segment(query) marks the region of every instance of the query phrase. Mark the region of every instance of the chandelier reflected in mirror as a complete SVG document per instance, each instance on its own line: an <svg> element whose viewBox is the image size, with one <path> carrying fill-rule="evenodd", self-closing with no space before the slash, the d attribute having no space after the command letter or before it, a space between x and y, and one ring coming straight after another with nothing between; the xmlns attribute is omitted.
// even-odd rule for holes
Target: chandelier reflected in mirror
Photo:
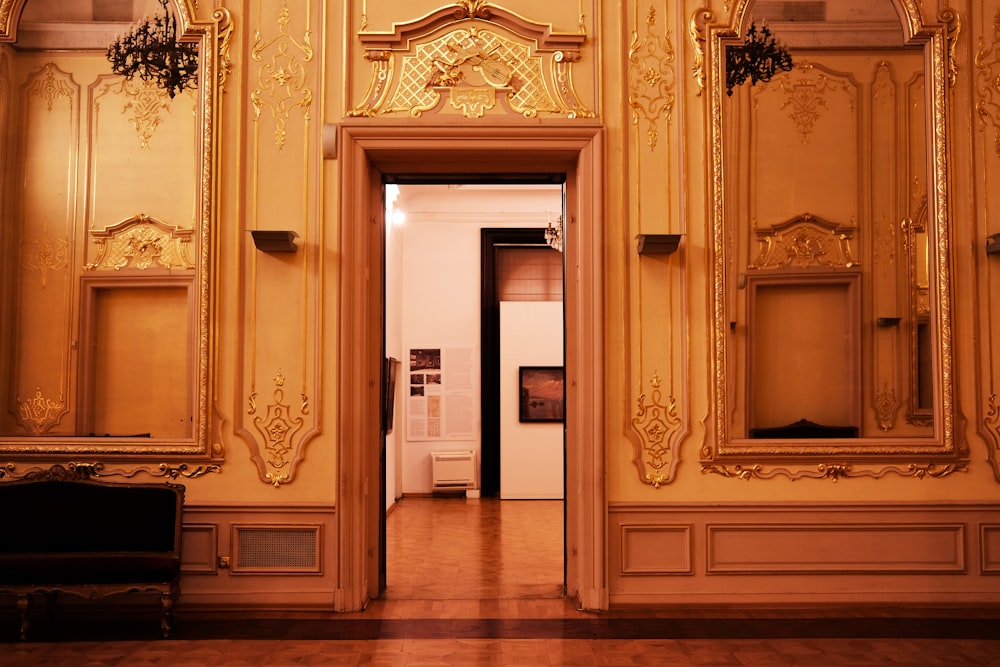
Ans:
<svg viewBox="0 0 1000 667"><path fill-rule="evenodd" d="M563 225L562 216L557 216L554 226L550 218L544 231L544 237L547 244L561 253L563 249Z"/></svg>
<svg viewBox="0 0 1000 667"><path fill-rule="evenodd" d="M177 21L168 8L168 0L158 0L162 11L149 18L145 18L128 33L121 36L107 48L107 58L114 72L128 79L138 76L142 81L151 82L164 89L171 98L183 90L197 86L199 60L197 44L178 41Z"/></svg>
<svg viewBox="0 0 1000 667"><path fill-rule="evenodd" d="M726 93L731 96L734 88L749 79L754 86L757 82L769 82L778 71L790 71L793 65L791 56L786 49L778 44L771 31L764 23L759 30L752 21L743 44L726 46Z"/></svg>

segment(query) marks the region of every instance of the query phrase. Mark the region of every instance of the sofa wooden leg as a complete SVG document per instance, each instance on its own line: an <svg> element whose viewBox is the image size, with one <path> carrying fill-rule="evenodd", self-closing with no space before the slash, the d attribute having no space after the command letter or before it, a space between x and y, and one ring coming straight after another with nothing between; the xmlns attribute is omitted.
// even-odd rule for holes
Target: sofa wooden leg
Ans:
<svg viewBox="0 0 1000 667"><path fill-rule="evenodd" d="M25 641L28 627L31 598L29 594L18 593L18 607L21 615L20 632L20 639Z"/></svg>
<svg viewBox="0 0 1000 667"><path fill-rule="evenodd" d="M168 638L171 630L172 619L173 593L161 593L161 629L163 638Z"/></svg>

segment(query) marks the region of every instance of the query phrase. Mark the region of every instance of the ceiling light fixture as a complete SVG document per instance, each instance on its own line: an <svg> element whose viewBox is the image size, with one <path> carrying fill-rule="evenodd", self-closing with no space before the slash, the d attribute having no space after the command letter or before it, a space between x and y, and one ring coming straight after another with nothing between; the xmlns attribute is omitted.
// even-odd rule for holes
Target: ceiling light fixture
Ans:
<svg viewBox="0 0 1000 667"><path fill-rule="evenodd" d="M734 88L743 83L749 78L754 86L758 81L769 82L778 71L791 71L793 64L789 52L777 43L770 30L764 23L759 31L754 22L751 22L744 43L740 45L730 45L726 47L726 93L731 96Z"/></svg>
<svg viewBox="0 0 1000 667"><path fill-rule="evenodd" d="M116 40L107 48L107 58L114 72L130 80L137 75L142 81L153 82L165 90L171 98L188 87L196 87L199 62L197 44L180 42L177 36L177 21L168 9L168 0L158 0L163 12L144 19L129 32Z"/></svg>

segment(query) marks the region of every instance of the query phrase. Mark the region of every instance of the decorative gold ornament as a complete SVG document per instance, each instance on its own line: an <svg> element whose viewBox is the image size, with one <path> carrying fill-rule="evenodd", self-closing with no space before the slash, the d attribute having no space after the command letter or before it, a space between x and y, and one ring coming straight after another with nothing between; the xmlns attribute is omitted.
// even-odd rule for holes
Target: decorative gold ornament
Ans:
<svg viewBox="0 0 1000 667"><path fill-rule="evenodd" d="M290 15L287 0L283 0L278 17L279 33L266 41L259 30L255 32L255 40L250 57L260 65L257 71L257 85L250 95L255 111L255 120L265 110L269 111L275 123L274 140L279 150L284 146L287 134L286 123L294 111L299 110L305 116L309 118L313 95L312 90L306 87L306 72L303 63L312 61L313 53L308 29L300 42L288 33Z"/></svg>
<svg viewBox="0 0 1000 667"><path fill-rule="evenodd" d="M136 131L142 148L148 148L150 140L155 130L162 121L161 112L169 114L171 98L164 89L149 81L123 79L118 92L127 100L121 111L122 115L127 115L129 122Z"/></svg>
<svg viewBox="0 0 1000 667"><path fill-rule="evenodd" d="M985 43L980 38L980 45L973 60L978 71L975 77L975 94L977 98L975 107L980 119L980 125L984 130L988 123L992 125L994 133L994 151L1000 158L1000 9L997 9L993 22L993 32L991 42Z"/></svg>
<svg viewBox="0 0 1000 667"><path fill-rule="evenodd" d="M658 121L663 118L669 125L675 101L675 77L673 67L675 53L667 31L662 37L655 35L656 13L651 4L646 17L646 34L640 38L637 30L633 32L628 54L629 104L632 110L632 122L637 125L642 119L647 125L647 144L652 151L658 142Z"/></svg>
<svg viewBox="0 0 1000 667"><path fill-rule="evenodd" d="M19 405L19 421L28 431L31 435L36 436L43 434L59 423L62 416L66 414L64 401L62 395L57 401L43 397L40 388L36 387L34 397L24 401L18 397L17 401Z"/></svg>
<svg viewBox="0 0 1000 667"><path fill-rule="evenodd" d="M572 64L579 61L584 35L552 34L551 27L533 23L506 10L481 1L465 1L406 24L395 24L393 33L359 33L359 38L367 46L365 57L372 65L372 77L364 101L348 112L349 117L374 117L384 115L403 115L414 117L442 110L444 101L467 118L480 118L486 115L512 112L527 117L549 114L571 118L594 117L580 101L572 81Z"/></svg>
<svg viewBox="0 0 1000 667"><path fill-rule="evenodd" d="M61 271L68 267L69 244L66 238L57 238L47 234L42 236L22 239L20 254L22 271L38 271L41 275L41 286L43 290L47 285L47 279L49 271Z"/></svg>
<svg viewBox="0 0 1000 667"><path fill-rule="evenodd" d="M1000 483L1000 404L996 393L992 393L988 398L986 408L986 414L983 420L984 433L987 437L987 444L988 460L992 467L996 481Z"/></svg>
<svg viewBox="0 0 1000 667"><path fill-rule="evenodd" d="M894 389L890 387L887 380L883 380L882 388L876 391L874 397L874 405L878 419L880 429L886 432L892 430L895 424L895 417L898 406L898 401Z"/></svg>
<svg viewBox="0 0 1000 667"><path fill-rule="evenodd" d="M38 96L45 100L47 111L51 112L56 100L60 98L68 98L71 103L74 93L66 81L71 78L69 74L61 71L55 64L50 62L42 67L43 76L33 78L27 91L29 95ZM64 77L57 80L55 75L57 71Z"/></svg>
<svg viewBox="0 0 1000 667"><path fill-rule="evenodd" d="M851 268L859 265L851 248L853 227L839 225L808 214L803 214L767 229L758 230L757 235L760 246L758 258L747 267L751 269L769 269L789 267L801 268L815 266Z"/></svg>
<svg viewBox="0 0 1000 667"><path fill-rule="evenodd" d="M273 402L267 406L265 416L254 416L253 423L263 439L263 448L255 445L252 454L262 480L277 487L292 480L293 469L303 453L299 450L301 443L295 441L294 436L304 423L303 417L293 417L291 407L283 402L285 378L279 370L274 380ZM308 405L308 399L303 395L303 407ZM256 406L254 402L252 415L256 412Z"/></svg>
<svg viewBox="0 0 1000 667"><path fill-rule="evenodd" d="M680 429L680 420L676 413L676 400L671 396L666 399L666 404L661 402L661 380L655 371L650 383L652 390L651 401L647 402L645 393L639 396L636 415L632 420L632 426L639 438L639 444L635 449L633 461L639 472L640 480L657 488L673 480L679 457L675 455L672 439Z"/></svg>
<svg viewBox="0 0 1000 667"><path fill-rule="evenodd" d="M101 230L90 232L90 236L97 248L98 256L94 261L84 266L84 270L118 270L130 266L142 270L151 268L154 264L167 269L194 269L194 264L188 255L194 230L174 227L140 213L131 218Z"/></svg>

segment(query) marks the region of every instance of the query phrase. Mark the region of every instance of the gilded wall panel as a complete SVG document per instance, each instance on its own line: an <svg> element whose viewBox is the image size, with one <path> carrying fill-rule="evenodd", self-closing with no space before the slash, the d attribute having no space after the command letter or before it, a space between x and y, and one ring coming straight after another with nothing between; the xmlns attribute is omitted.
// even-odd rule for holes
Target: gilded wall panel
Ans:
<svg viewBox="0 0 1000 667"><path fill-rule="evenodd" d="M992 238L996 248L1000 248L1000 216L1000 188L996 187L1000 179L1000 3L990 0L981 0L974 5L973 15L978 26L975 36L974 65L972 82L976 116L973 185L978 196L974 209L982 216L978 231L984 239L976 239L976 244L986 246ZM995 479L1000 483L1000 357L996 349L996 341L1000 339L1000 313L996 295L1000 293L1000 254L986 254L980 275L979 290L985 303L977 311L981 341L980 364L982 371L980 382L979 428L987 447L988 457Z"/></svg>
<svg viewBox="0 0 1000 667"><path fill-rule="evenodd" d="M73 388L72 323L70 307L74 299L74 258L78 255L72 244L77 229L76 172L79 160L79 120L81 91L72 74L50 60L27 72L14 125L23 128L22 159L18 172L23 188L14 227L17 231L19 261L15 294L18 315L8 349L12 351L9 396L12 403L5 413L3 432L7 434L22 432L31 435L73 433L72 419L62 420L73 411L69 408Z"/></svg>
<svg viewBox="0 0 1000 667"><path fill-rule="evenodd" d="M622 285L625 307L624 332L628 342L623 381L629 391L638 393L625 434L633 445L632 461L642 482L658 488L673 481L680 461L679 445L687 431L687 390L683 367L687 346L684 326L682 254L647 252L639 253L638 235L656 238L666 234L675 240L684 227L680 190L684 187L679 166L684 162L679 150L681 128L674 115L681 93L678 89L678 60L674 38L677 13L668 4L636 1L623 6L621 20L630 26L625 82L630 123L626 135L629 148L622 182L625 260L628 270Z"/></svg>
<svg viewBox="0 0 1000 667"><path fill-rule="evenodd" d="M323 233L318 221L317 195L321 173L317 91L321 86L315 39L321 14L314 2L260 1L252 18L247 76L250 85L247 124L249 134L241 162L246 185L247 233L241 236L240 288L241 292L240 367L235 430L247 443L260 480L276 487L294 481L295 467L304 455L307 442L318 433L318 413L314 408L322 368L317 356L320 285L323 273ZM293 240L287 248L258 247L252 234L278 231Z"/></svg>

